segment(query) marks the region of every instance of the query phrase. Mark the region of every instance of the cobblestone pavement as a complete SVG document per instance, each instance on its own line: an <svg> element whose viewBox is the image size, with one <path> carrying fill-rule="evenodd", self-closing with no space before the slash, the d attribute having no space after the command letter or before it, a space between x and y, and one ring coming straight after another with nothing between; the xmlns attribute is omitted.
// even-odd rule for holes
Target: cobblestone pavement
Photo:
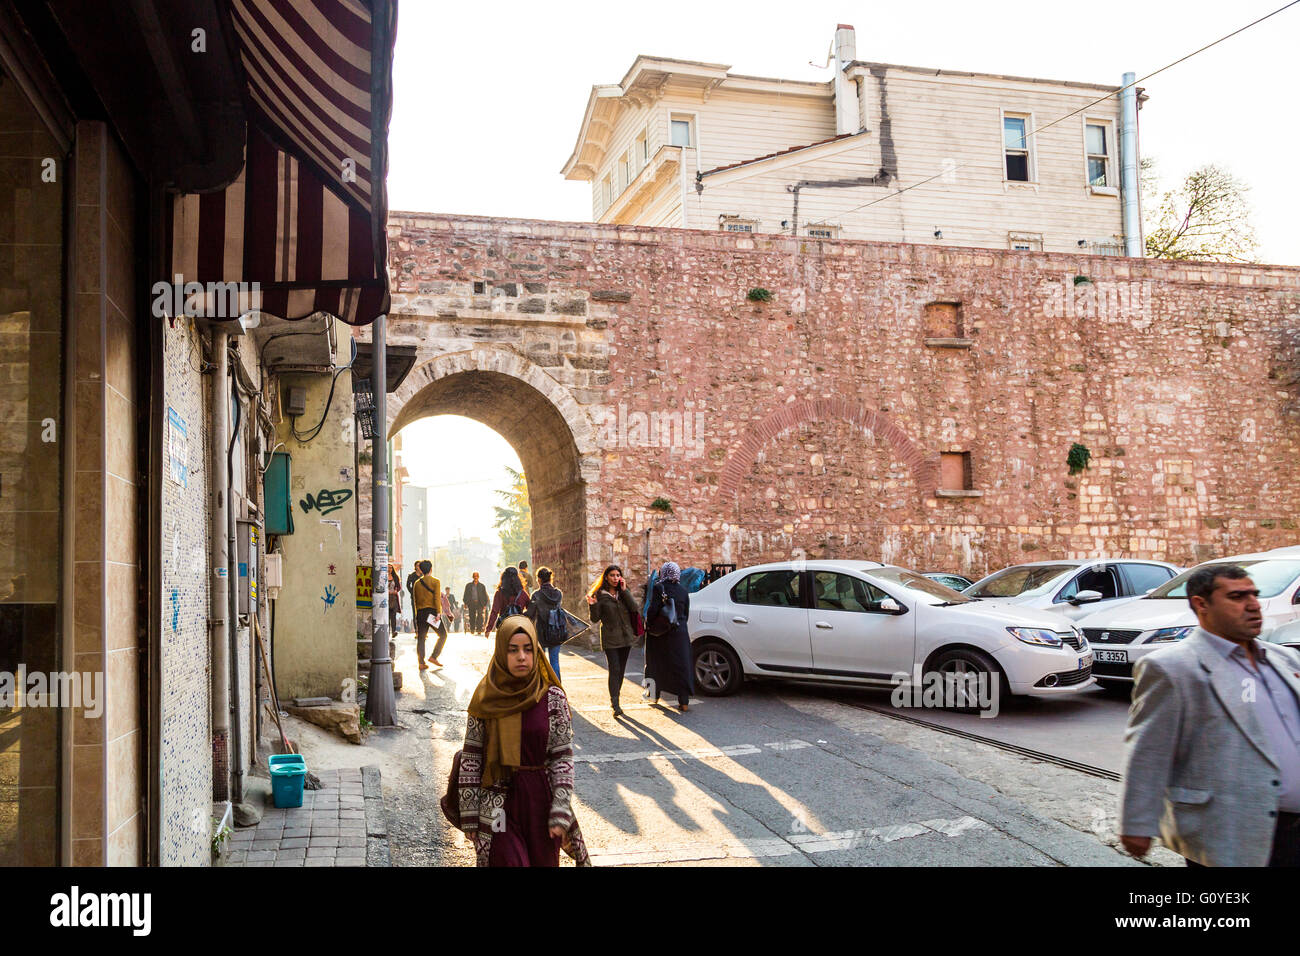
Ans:
<svg viewBox="0 0 1300 956"><path fill-rule="evenodd" d="M388 865L388 848L378 771L373 767L319 771L322 789L305 791L301 808L276 809L268 802L260 823L254 827L238 829L231 836L229 853L222 865L258 867L315 867Z"/></svg>

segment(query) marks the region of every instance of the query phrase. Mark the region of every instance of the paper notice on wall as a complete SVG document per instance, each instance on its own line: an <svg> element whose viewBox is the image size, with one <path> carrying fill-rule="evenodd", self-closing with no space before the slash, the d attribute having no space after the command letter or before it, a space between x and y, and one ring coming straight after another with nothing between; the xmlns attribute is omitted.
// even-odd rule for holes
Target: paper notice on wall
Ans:
<svg viewBox="0 0 1300 956"><path fill-rule="evenodd" d="M321 519L321 524L332 527L336 532L340 545L342 541L341 528L341 521L336 519Z"/></svg>
<svg viewBox="0 0 1300 956"><path fill-rule="evenodd" d="M188 476L187 458L188 454L188 433L185 421L173 407L168 406L168 438L169 480L187 488Z"/></svg>

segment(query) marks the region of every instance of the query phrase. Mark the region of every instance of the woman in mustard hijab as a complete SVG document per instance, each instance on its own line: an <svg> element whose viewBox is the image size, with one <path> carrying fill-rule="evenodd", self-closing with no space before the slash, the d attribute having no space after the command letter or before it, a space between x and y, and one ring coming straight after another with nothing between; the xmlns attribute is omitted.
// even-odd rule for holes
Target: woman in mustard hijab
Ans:
<svg viewBox="0 0 1300 956"><path fill-rule="evenodd" d="M459 774L460 827L475 845L478 866L558 866L561 847L580 865L591 865L572 810L573 772L572 723L567 699L538 642L534 626L528 618L516 615L503 620L496 631L494 655L469 704L467 727Z"/></svg>

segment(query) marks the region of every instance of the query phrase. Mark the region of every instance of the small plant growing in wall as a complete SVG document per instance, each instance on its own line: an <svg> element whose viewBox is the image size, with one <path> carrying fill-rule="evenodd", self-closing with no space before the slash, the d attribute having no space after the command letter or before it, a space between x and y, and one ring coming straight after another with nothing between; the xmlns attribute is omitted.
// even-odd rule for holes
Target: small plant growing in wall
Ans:
<svg viewBox="0 0 1300 956"><path fill-rule="evenodd" d="M749 289L747 296L748 301L758 303L764 303L772 301L773 295L771 291L761 287L757 287Z"/></svg>
<svg viewBox="0 0 1300 956"><path fill-rule="evenodd" d="M1075 441L1067 454L1067 462L1070 476L1081 474L1088 466L1091 458L1091 453L1087 447Z"/></svg>
<svg viewBox="0 0 1300 956"><path fill-rule="evenodd" d="M658 511L667 514L672 514L673 510L669 500L662 497L658 497L649 504L650 509Z"/></svg>
<svg viewBox="0 0 1300 956"><path fill-rule="evenodd" d="M358 463L362 465L370 465L372 462L372 457L370 452L366 451L361 451L358 455Z"/></svg>
<svg viewBox="0 0 1300 956"><path fill-rule="evenodd" d="M1092 280L1087 275L1078 274L1073 277L1074 286L1078 286L1084 284L1092 284Z"/></svg>
<svg viewBox="0 0 1300 956"><path fill-rule="evenodd" d="M223 852L232 833L232 829L224 824L218 825L216 818L212 818L212 824L215 829L211 841L211 852L213 857L219 857Z"/></svg>

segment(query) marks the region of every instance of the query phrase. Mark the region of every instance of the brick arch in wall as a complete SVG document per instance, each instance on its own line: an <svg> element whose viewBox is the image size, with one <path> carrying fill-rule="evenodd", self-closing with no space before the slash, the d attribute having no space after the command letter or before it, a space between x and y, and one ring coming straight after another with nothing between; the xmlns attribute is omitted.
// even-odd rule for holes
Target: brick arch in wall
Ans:
<svg viewBox="0 0 1300 956"><path fill-rule="evenodd" d="M719 499L735 498L743 480L753 466L759 454L766 445L784 433L805 422L833 420L843 420L862 427L885 439L908 466L919 490L923 492L938 487L939 467L937 460L927 457L895 422L885 413L871 410L859 403L841 399L800 399L784 405L750 427L730 453L721 470L717 494Z"/></svg>
<svg viewBox="0 0 1300 956"><path fill-rule="evenodd" d="M466 350L437 355L417 365L387 402L388 438L420 418L446 414L468 417L488 426L509 442L518 455L528 480L533 515L531 567L551 566L568 605L581 596L589 575L586 489L598 479L600 464L595 427L565 386L509 347L485 345ZM455 463L461 452L448 448L447 461Z"/></svg>

